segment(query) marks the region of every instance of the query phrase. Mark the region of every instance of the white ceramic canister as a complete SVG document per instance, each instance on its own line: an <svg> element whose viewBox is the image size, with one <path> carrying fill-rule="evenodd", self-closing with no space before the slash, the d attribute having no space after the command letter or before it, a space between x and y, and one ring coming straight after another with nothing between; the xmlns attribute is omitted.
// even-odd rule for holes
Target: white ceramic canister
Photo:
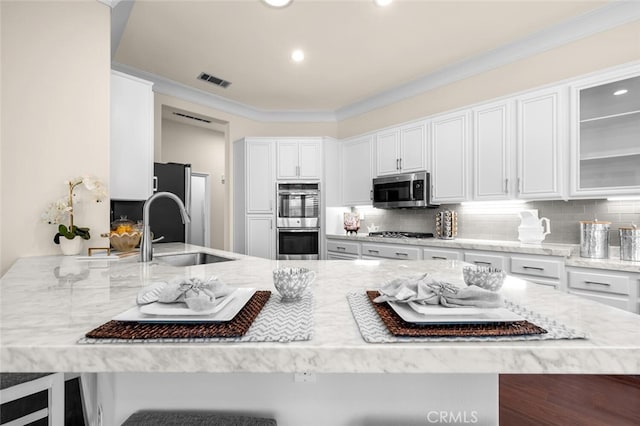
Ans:
<svg viewBox="0 0 640 426"><path fill-rule="evenodd" d="M640 230L634 225L631 227L623 227L619 228L620 242L620 259L626 261L640 261Z"/></svg>
<svg viewBox="0 0 640 426"><path fill-rule="evenodd" d="M593 220L595 221L580 221L580 257L601 259L608 258L609 238L609 229L611 222Z"/></svg>

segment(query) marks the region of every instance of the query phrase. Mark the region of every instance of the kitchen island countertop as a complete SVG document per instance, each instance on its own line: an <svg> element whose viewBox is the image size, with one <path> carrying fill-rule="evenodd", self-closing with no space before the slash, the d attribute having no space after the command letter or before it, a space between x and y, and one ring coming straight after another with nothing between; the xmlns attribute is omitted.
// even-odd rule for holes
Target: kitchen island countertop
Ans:
<svg viewBox="0 0 640 426"><path fill-rule="evenodd" d="M190 267L174 267L155 262L141 264L137 258L125 258L118 261L81 261L72 256L51 256L20 258L0 281L0 367L2 371L135 372L283 372L312 371L323 373L544 373L640 374L640 316L581 298L532 284L514 277L508 277L502 291L506 298L587 334L589 339L503 342L442 342L369 344L362 339L347 300L347 292L376 289L385 281L399 276L428 272L441 279L462 285L462 262L437 260L413 261L381 260L334 261L274 261L182 244L156 244L156 251L175 252L205 251L238 260ZM146 284L179 276L206 278L214 275L230 285L275 291L272 282L272 269L285 265L306 266L316 271L318 277L313 285L315 330L313 340L293 342L209 343L77 344L84 334L134 305L137 292Z"/></svg>

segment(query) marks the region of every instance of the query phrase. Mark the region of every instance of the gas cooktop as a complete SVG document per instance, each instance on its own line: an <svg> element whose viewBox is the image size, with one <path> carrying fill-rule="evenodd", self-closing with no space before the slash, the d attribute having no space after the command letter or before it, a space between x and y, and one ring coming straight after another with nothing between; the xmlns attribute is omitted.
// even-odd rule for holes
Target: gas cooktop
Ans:
<svg viewBox="0 0 640 426"><path fill-rule="evenodd" d="M377 237L390 238L433 238L435 234L431 233L404 232L396 231L381 231L379 232L373 232L369 233L369 236Z"/></svg>

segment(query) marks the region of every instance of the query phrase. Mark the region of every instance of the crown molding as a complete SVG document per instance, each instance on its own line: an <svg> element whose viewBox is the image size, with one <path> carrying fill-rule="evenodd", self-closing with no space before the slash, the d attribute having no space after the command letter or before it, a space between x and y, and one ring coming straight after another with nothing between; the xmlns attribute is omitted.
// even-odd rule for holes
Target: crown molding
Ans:
<svg viewBox="0 0 640 426"><path fill-rule="evenodd" d="M336 116L338 120L344 120L412 97L428 91L499 67L609 29L640 19L640 2L632 1L617 1L610 4L535 33L531 35L488 52L443 68L435 72L413 81L336 110Z"/></svg>
<svg viewBox="0 0 640 426"><path fill-rule="evenodd" d="M537 32L514 42L499 47L481 55L447 66L413 81L333 111L263 110L198 89L186 85L164 77L122 64L113 62L112 68L153 82L155 92L179 98L254 120L268 122L334 122L347 119L415 96L434 89L499 67L609 29L640 19L640 1L615 1L607 5ZM110 3L116 3L122 0L97 0Z"/></svg>
<svg viewBox="0 0 640 426"><path fill-rule="evenodd" d="M198 89L191 87L167 78L116 62L112 62L112 69L144 79L154 83L153 90L154 92L182 99L257 121L270 122L337 122L335 113L331 111L304 111L298 110L294 111L282 110L263 110Z"/></svg>

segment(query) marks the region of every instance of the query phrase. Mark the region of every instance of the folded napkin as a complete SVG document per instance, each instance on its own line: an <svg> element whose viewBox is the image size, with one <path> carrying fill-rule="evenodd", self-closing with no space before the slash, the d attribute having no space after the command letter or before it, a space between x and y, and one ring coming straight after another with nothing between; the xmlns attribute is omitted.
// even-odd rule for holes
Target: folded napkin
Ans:
<svg viewBox="0 0 640 426"><path fill-rule="evenodd" d="M499 294L473 285L463 288L459 288L448 283L437 281L427 274L420 276L396 279L384 284L380 290L380 295L373 301L379 303L391 301L407 304L415 309L425 305L441 305L454 308L461 307L494 308L503 306L503 300Z"/></svg>
<svg viewBox="0 0 640 426"><path fill-rule="evenodd" d="M212 277L206 281L196 278L177 277L167 282L155 282L145 287L138 293L136 301L138 305L143 305L155 302L166 303L185 303L190 310L197 311L204 311L213 308L223 298L232 293L235 289L227 285L216 277Z"/></svg>

